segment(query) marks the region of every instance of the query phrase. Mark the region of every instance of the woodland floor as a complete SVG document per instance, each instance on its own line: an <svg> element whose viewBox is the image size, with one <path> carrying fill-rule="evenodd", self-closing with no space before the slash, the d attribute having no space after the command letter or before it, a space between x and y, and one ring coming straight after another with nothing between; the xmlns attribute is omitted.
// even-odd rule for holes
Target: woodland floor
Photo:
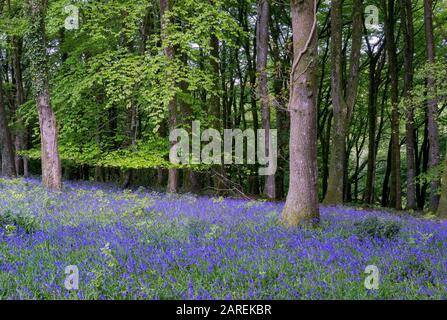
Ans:
<svg viewBox="0 0 447 320"><path fill-rule="evenodd" d="M298 227L287 229L277 223L283 204L218 198L200 197L186 194L170 195L139 189L135 191L121 190L113 186L79 182L66 182L62 193L49 193L40 187L40 182L35 179L0 180L0 299L447 299L447 223L424 218L361 209L321 207L322 224L319 228ZM66 278L65 267L75 264L79 270L79 290L67 291L63 285ZM379 290L365 289L365 268L369 265L376 265L379 271Z"/></svg>

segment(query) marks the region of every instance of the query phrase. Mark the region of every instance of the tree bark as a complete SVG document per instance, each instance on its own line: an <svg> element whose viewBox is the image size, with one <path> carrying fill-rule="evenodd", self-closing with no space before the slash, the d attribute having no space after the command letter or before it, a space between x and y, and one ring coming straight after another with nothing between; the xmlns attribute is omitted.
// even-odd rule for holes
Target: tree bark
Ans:
<svg viewBox="0 0 447 320"><path fill-rule="evenodd" d="M435 97L436 91L436 82L433 76L429 76L427 80L427 87L429 98L427 111L428 123L429 153L429 164L428 169L434 173L430 180L429 210L436 213L439 201L438 189L440 184L437 171L440 162L439 139L438 127L437 123L438 113L437 101ZM435 49L433 31L433 19L432 0L424 0L424 20L425 34L427 57L428 63L431 64L435 62Z"/></svg>
<svg viewBox="0 0 447 320"><path fill-rule="evenodd" d="M346 162L346 142L349 125L358 90L359 76L360 53L362 38L362 21L363 7L362 0L354 0L352 31L352 45L350 59L350 69L345 94L343 91L343 69L342 46L342 0L333 0L331 8L331 94L334 118L333 131L333 138L330 159L329 170L328 189L324 201L326 205L337 205L343 203L343 191L345 172L347 169Z"/></svg>
<svg viewBox="0 0 447 320"><path fill-rule="evenodd" d="M289 99L290 125L290 138L289 142L290 154L289 164L290 170L289 189L281 220L286 226L294 226L304 222L315 224L319 223L318 189L317 142L317 67L318 60L317 45L317 20L316 16L317 0L291 0L291 6L294 60L291 68L290 82L291 90Z"/></svg>
<svg viewBox="0 0 447 320"><path fill-rule="evenodd" d="M219 85L220 68L219 65L219 40L215 34L215 30L211 30L210 45L211 49L210 62L211 70L213 74L214 80L214 91L211 95L210 100L210 110L211 114L214 118L213 127L220 132L222 128L221 113L221 99L218 92L220 86ZM222 164L214 165L214 169L216 172L213 177L215 187L218 192L224 188L224 182L222 178L225 176L224 167Z"/></svg>
<svg viewBox="0 0 447 320"><path fill-rule="evenodd" d="M382 191L381 202L381 206L384 207L388 206L389 202L389 193L390 195L389 185L392 163L391 165L392 151L392 142L390 138L389 146L388 147L387 160L385 173L383 182Z"/></svg>
<svg viewBox="0 0 447 320"><path fill-rule="evenodd" d="M368 149L367 172L367 176L363 200L368 204L373 204L375 200L375 185L376 163L377 145L376 141L377 119L377 110L378 94L384 62L383 49L383 42L382 42L378 51L375 55L368 42L368 53L370 61L369 68L369 84L368 107Z"/></svg>
<svg viewBox="0 0 447 320"><path fill-rule="evenodd" d="M288 116L285 99L284 100L283 88L288 85L283 76L286 72L287 65L291 65L287 54L285 59L281 57L280 38L280 28L278 20L279 18L280 12L274 11L275 7L272 5L272 19L270 19L270 27L272 39L272 47L271 54L274 65L273 85L274 103L273 102L276 118L276 125L278 136L278 162L277 160L278 168L276 175L276 184L275 191L277 199L283 199L285 196L285 179L287 162L286 161L286 155L288 147L288 135L289 125Z"/></svg>
<svg viewBox="0 0 447 320"><path fill-rule="evenodd" d="M178 186L179 176L178 169L174 168L169 168L168 173L168 177L167 192L172 193L176 193L178 190ZM162 39L164 40L165 36L164 32L165 32L167 20L166 22L165 14L171 9L171 0L160 0L160 15L161 25ZM168 105L168 111L169 115L168 124L170 130L175 130L177 123L177 107L175 97L171 99ZM171 46L165 46L164 49L164 53L166 57L170 60L174 60L174 48Z"/></svg>
<svg viewBox="0 0 447 320"><path fill-rule="evenodd" d="M400 152L399 129L398 93L397 53L394 32L395 27L394 8L395 0L383 0L385 17L384 25L385 27L385 31L386 45L388 57L388 65L391 78L391 103L392 107L391 120L391 165L390 188L390 205L399 211L402 207L401 202L401 187L400 164Z"/></svg>
<svg viewBox="0 0 447 320"><path fill-rule="evenodd" d="M14 151L12 143L11 134L9 127L8 118L7 116L3 99L3 76L0 71L0 138L2 148L1 153L2 156L1 161L2 166L1 169L1 176L14 177L16 174L14 159Z"/></svg>
<svg viewBox="0 0 447 320"><path fill-rule="evenodd" d="M415 209L417 205L416 202L415 175L415 148L414 125L414 112L411 100L411 91L413 83L413 66L414 44L414 33L412 7L412 0L400 0L400 8L401 22L404 38L404 95L407 101L406 108L406 153L407 175L407 203L406 207L409 209Z"/></svg>
<svg viewBox="0 0 447 320"><path fill-rule="evenodd" d="M55 115L51 105L49 90L46 41L45 36L45 24L46 0L29 0L31 12L31 21L29 38L29 42L32 44L30 50L31 66L33 77L33 86L38 109L41 143L42 181L43 186L53 191L58 191L62 189L62 171L58 148L58 139L57 124Z"/></svg>
<svg viewBox="0 0 447 320"><path fill-rule="evenodd" d="M14 75L16 90L16 110L25 102L25 97L22 74L22 66L21 62L22 52L22 40L15 36L12 37L13 51L13 65ZM23 119L20 117L18 117L17 122L19 127L16 131L14 141L16 153L15 158L15 165L17 174L25 173L25 167L28 167L28 159L24 157L18 155L17 152L23 150L25 147L25 141L26 129L23 124Z"/></svg>
<svg viewBox="0 0 447 320"><path fill-rule="evenodd" d="M447 219L447 170L444 170L443 177L442 176L441 194L438 207L436 213L438 217L445 219ZM447 167L447 153L446 151L446 156L444 161L444 165L446 169Z"/></svg>
<svg viewBox="0 0 447 320"><path fill-rule="evenodd" d="M257 7L257 13L258 17L257 26L257 64L258 86L262 116L262 121L263 127L266 133L265 136L265 155L267 156L271 152L270 147L269 134L271 126L270 119L270 111L267 72L266 70L268 53L269 37L269 5L268 0L258 0ZM275 176L274 174L265 177L264 195L269 199L276 199Z"/></svg>

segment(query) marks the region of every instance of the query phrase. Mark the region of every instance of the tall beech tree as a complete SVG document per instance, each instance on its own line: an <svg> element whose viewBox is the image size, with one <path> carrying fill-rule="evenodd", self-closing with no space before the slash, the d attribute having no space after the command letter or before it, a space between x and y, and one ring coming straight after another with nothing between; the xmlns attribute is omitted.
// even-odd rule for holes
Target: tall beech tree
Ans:
<svg viewBox="0 0 447 320"><path fill-rule="evenodd" d="M267 65L269 38L269 4L268 0L258 0L257 5L257 13L258 17L257 22L257 63L258 87L262 116L262 125L266 132L265 136L266 156L271 152L270 148L269 133L271 127L270 120L270 110L269 97L267 73L266 69ZM265 181L264 194L270 199L276 199L276 194L275 175L267 175Z"/></svg>
<svg viewBox="0 0 447 320"><path fill-rule="evenodd" d="M1 175L11 177L15 176L16 170L14 160L14 151L12 141L11 133L9 125L8 116L6 112L3 90L3 79L4 75L2 66L0 69L0 137L2 166L1 167ZM4 4L2 1L0 4L0 15L3 15ZM2 58L0 61L0 67L3 63Z"/></svg>
<svg viewBox="0 0 447 320"><path fill-rule="evenodd" d="M404 97L409 103L405 104L407 108L406 113L406 157L407 173L406 177L407 181L406 187L407 203L407 208L411 209L415 209L417 205L416 201L415 172L415 152L414 117L413 105L411 102L411 92L413 84L413 76L414 38L413 13L412 0L400 0L400 10L401 24L403 32L404 46Z"/></svg>
<svg viewBox="0 0 447 320"><path fill-rule="evenodd" d="M377 131L378 103L379 87L384 77L382 75L385 59L384 48L384 43L383 39L373 46L371 45L368 36L365 40L368 49L369 63L368 107L368 150L367 171L367 175L363 201L369 204L375 203L375 193L376 163L381 127Z"/></svg>
<svg viewBox="0 0 447 320"><path fill-rule="evenodd" d="M41 146L42 180L43 185L47 188L54 191L62 190L62 173L61 164L58 147L58 131L56 118L51 104L49 88L48 67L47 46L45 32L45 20L47 5L47 0L29 0L30 19L30 23L28 35L29 55L31 64L31 73L33 76L32 80L35 97L37 104L40 128Z"/></svg>
<svg viewBox="0 0 447 320"><path fill-rule="evenodd" d="M399 112L398 108L399 98L399 90L397 62L397 53L395 35L395 0L383 0L384 18L385 39L388 61L388 67L391 79L391 88L390 95L392 111L391 112L391 148L390 159L391 163L390 190L390 205L396 209L400 210L402 206L401 181L401 176L399 128Z"/></svg>
<svg viewBox="0 0 447 320"><path fill-rule="evenodd" d="M429 145L429 165L428 169L432 171L433 174L430 181L429 211L436 212L438 206L439 198L438 189L440 184L437 172L439 161L439 137L437 120L438 116L438 104L437 100L434 96L436 95L436 81L432 75L427 78L427 90L430 98L427 104L428 135ZM427 61L432 65L435 61L435 48L433 30L433 17L432 0L424 0L424 19L426 50Z"/></svg>
<svg viewBox="0 0 447 320"><path fill-rule="evenodd" d="M160 0L160 15L162 38L166 40L166 28L167 22L166 13L170 10L171 6L171 0ZM177 125L177 105L176 101L175 96L168 102L168 122L169 130L174 130ZM169 168L168 175L167 192L174 193L178 191L179 174L179 170L175 168ZM164 53L167 59L173 60L175 56L175 49L172 45L168 44L163 44L164 48Z"/></svg>
<svg viewBox="0 0 447 320"><path fill-rule="evenodd" d="M14 152L9 125L4 103L3 86L3 75L0 70L0 140L2 148L1 153L2 158L1 175L11 177L15 176L16 172L15 167L14 156Z"/></svg>
<svg viewBox="0 0 447 320"><path fill-rule="evenodd" d="M289 111L290 115L289 162L290 169L289 188L285 206L282 213L282 222L289 226L297 225L303 222L310 222L314 224L319 223L318 189L317 142L317 66L318 61L317 40L317 0L291 0L291 12L293 36L293 49L294 57L290 74L290 84Z"/></svg>
<svg viewBox="0 0 447 320"><path fill-rule="evenodd" d="M333 119L334 123L333 128L332 145L330 157L328 187L324 203L331 205L341 204L343 201L343 196L344 178L347 170L346 165L346 143L349 126L358 90L360 57L360 53L363 31L363 24L362 20L363 8L362 0L353 0L353 7L352 38L350 59L349 76L344 90L343 73L342 36L343 25L342 16L342 0L332 0L331 5L331 90L333 113Z"/></svg>

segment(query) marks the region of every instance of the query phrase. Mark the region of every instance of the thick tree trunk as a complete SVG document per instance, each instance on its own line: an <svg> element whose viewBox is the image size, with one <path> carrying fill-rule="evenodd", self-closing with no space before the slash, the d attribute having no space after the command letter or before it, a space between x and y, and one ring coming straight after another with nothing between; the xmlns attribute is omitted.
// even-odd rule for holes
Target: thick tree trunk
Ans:
<svg viewBox="0 0 447 320"><path fill-rule="evenodd" d="M385 31L386 45L388 57L388 66L390 71L391 81L391 103L392 107L391 120L391 138L392 142L391 153L391 165L390 188L390 205L399 211L402 207L401 202L401 187L400 164L400 152L399 129L398 91L397 53L394 32L395 25L394 14L394 8L395 0L383 0L383 6L385 14Z"/></svg>
<svg viewBox="0 0 447 320"><path fill-rule="evenodd" d="M289 102L290 122L290 139L289 143L290 153L289 165L290 169L289 190L285 206L282 215L282 222L288 226L294 226L304 222L310 222L316 225L319 221L318 191L317 140L317 65L318 61L317 44L317 21L316 14L317 0L291 0L291 6L294 60L292 66L290 80L291 89Z"/></svg>
<svg viewBox="0 0 447 320"><path fill-rule="evenodd" d="M51 105L50 99L47 64L47 52L45 36L45 23L46 1L42 0L29 0L31 11L31 24L29 37L33 44L30 54L31 65L34 78L33 84L38 110L41 140L42 183L47 188L54 191L59 191L62 187L62 177L61 162L59 157L57 124L55 115Z"/></svg>
<svg viewBox="0 0 447 320"><path fill-rule="evenodd" d="M401 21L404 37L404 94L408 102L410 102L413 79L413 66L414 44L414 33L412 7L412 0L400 0L400 9ZM415 209L417 205L416 202L415 175L415 148L414 125L414 111L411 103L408 103L406 113L406 153L407 175L407 203L406 207L409 209Z"/></svg>
<svg viewBox="0 0 447 320"><path fill-rule="evenodd" d="M437 171L440 160L438 124L437 126L438 111L437 102L435 97L436 89L435 79L431 76L427 80L427 88L429 97L427 114L428 118L429 157L429 170L434 172L435 176L431 177L430 182L430 187L429 210L432 212L436 212L439 200L438 189L440 184ZM435 49L433 31L433 19L432 0L424 0L424 21L426 45L427 59L429 63L435 63Z"/></svg>
<svg viewBox="0 0 447 320"><path fill-rule="evenodd" d="M174 168L169 168L168 173L168 177L167 192L172 193L176 193L178 190L178 182L179 178L178 169ZM171 99L168 105L169 121L168 119L169 130L175 130L177 123L177 109L175 97ZM165 17L165 13L170 10L171 6L170 0L160 0L160 16L162 32L162 38L165 39L165 27L167 22ZM164 49L164 53L167 58L171 60L174 59L174 48L171 46L166 46Z"/></svg>
<svg viewBox="0 0 447 320"><path fill-rule="evenodd" d="M14 160L14 151L11 137L11 133L9 128L8 119L5 108L3 98L3 76L0 71L0 139L2 148L1 153L2 164L1 173L2 176L12 177L16 175L15 165Z"/></svg>
<svg viewBox="0 0 447 320"><path fill-rule="evenodd" d="M352 32L352 44L350 60L350 70L346 88L346 95L343 91L343 68L342 45L342 0L332 0L331 5L331 94L334 118L332 147L330 156L328 188L325 198L324 203L330 205L335 205L343 203L343 188L347 169L346 162L346 142L349 125L357 94L359 75L360 53L362 37L362 17L363 7L362 0L354 0Z"/></svg>
<svg viewBox="0 0 447 320"><path fill-rule="evenodd" d="M266 67L267 67L268 48L269 44L269 5L268 0L258 0L257 7L257 64L258 86L262 116L262 123L266 133L265 136L265 155L268 156L271 151L270 149L269 132L271 127L270 118L270 111L269 100L268 83ZM264 193L268 199L276 199L275 175L269 175L265 177L265 182Z"/></svg>

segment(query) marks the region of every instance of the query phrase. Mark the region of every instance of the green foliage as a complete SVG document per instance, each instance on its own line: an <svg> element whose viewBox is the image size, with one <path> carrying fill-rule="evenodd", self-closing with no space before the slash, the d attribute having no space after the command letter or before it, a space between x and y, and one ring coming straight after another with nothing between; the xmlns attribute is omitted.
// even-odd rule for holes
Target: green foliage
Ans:
<svg viewBox="0 0 447 320"><path fill-rule="evenodd" d="M37 223L34 217L28 214L15 214L10 211L6 211L0 214L0 228L4 228L7 233L11 233L15 231L16 228L20 228L27 233L33 233L37 228Z"/></svg>
<svg viewBox="0 0 447 320"><path fill-rule="evenodd" d="M397 222L393 221L382 221L375 217L367 218L360 222L355 222L355 228L354 232L359 238L363 239L367 238L374 239L378 238L383 239L394 240L398 237L401 227Z"/></svg>
<svg viewBox="0 0 447 320"><path fill-rule="evenodd" d="M112 167L124 169L140 169L162 167L170 167L171 163L167 159L169 148L165 140L159 140L146 143L142 143L133 149L119 149L106 152L102 151L94 142L80 147L76 145L64 145L60 147L60 156L62 160L79 165L85 165L107 167ZM33 149L25 151L19 153L31 159L40 159L40 149Z"/></svg>

